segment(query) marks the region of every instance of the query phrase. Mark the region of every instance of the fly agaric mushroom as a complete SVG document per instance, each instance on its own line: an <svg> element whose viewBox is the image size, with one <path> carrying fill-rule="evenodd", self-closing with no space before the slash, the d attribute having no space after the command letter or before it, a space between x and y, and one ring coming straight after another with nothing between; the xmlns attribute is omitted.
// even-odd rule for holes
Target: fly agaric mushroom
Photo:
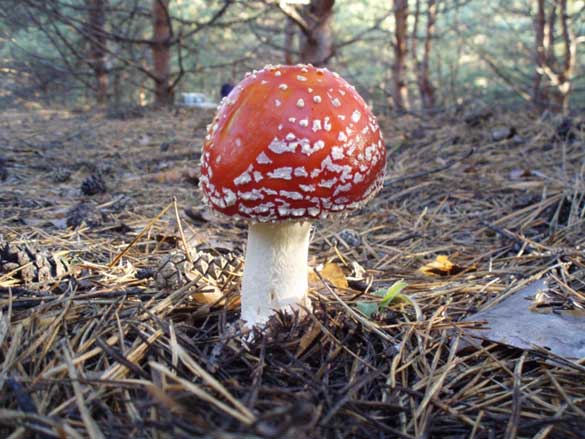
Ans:
<svg viewBox="0 0 585 439"><path fill-rule="evenodd" d="M309 65L292 66L268 66L248 74L222 102L208 130L201 157L201 186L206 202L221 214L250 222L242 287L242 318L249 327L265 323L276 310L292 311L312 308L308 296L308 276L307 263L311 221L344 211L359 208L381 188L384 176L386 152L380 129L372 113L356 90L336 73Z"/></svg>

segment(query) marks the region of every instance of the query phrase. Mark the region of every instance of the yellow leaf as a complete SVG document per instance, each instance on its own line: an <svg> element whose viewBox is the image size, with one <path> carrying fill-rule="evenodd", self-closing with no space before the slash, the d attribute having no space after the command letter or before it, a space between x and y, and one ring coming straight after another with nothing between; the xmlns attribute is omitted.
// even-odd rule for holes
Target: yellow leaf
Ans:
<svg viewBox="0 0 585 439"><path fill-rule="evenodd" d="M217 305L221 306L226 305L228 309L235 309L240 303L240 299L239 295L235 296L226 297L226 295L216 287L204 287L202 291L200 290L190 295L190 299L195 303L203 305Z"/></svg>
<svg viewBox="0 0 585 439"><path fill-rule="evenodd" d="M344 273L341 267L334 263L327 263L319 272L324 280L339 288L348 288L348 283ZM321 283L317 275L316 275L312 269L309 274L309 282L313 288L317 288Z"/></svg>
<svg viewBox="0 0 585 439"><path fill-rule="evenodd" d="M465 270L465 268L461 266L455 264L449 260L448 256L444 255L438 255L435 260L421 267L419 271L428 276L445 276L454 275L459 273Z"/></svg>
<svg viewBox="0 0 585 439"><path fill-rule="evenodd" d="M216 303L223 298L223 294L218 291L216 292L198 292L191 295L190 297L193 302L200 304L206 304L211 305Z"/></svg>

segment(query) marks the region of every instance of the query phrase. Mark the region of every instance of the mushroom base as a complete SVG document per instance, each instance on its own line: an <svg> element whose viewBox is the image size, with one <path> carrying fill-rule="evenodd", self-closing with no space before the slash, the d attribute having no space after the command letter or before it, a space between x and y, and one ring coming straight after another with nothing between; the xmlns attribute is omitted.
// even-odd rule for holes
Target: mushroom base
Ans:
<svg viewBox="0 0 585 439"><path fill-rule="evenodd" d="M258 223L250 225L248 233L248 240L242 286L242 294L241 298L242 310L241 317L249 327L265 323L275 311L302 312L306 309L311 309L311 305L307 296L308 286L308 273L307 266L310 231L310 222L287 222L289 223L271 224Z"/></svg>

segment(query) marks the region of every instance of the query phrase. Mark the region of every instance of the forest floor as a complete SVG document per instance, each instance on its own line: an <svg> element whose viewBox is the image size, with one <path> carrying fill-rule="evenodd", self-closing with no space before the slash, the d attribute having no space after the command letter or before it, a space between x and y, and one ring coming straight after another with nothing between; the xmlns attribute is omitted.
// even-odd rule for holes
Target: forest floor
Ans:
<svg viewBox="0 0 585 439"><path fill-rule="evenodd" d="M315 312L303 320L278 315L265 332L243 337L238 325L238 288L247 228L215 218L203 207L197 187L200 149L210 113L180 112L70 113L62 111L0 112L0 436L7 438L190 438L497 438L582 438L585 427L585 360L554 353L580 334L568 333L552 346L534 346L529 350L470 335L486 324L473 316L544 278L547 282L530 305L538 316L582 316L585 308L585 124L574 119L479 111L427 119L408 116L380 120L389 150L386 187L362 210L342 220L321 221L315 227L310 250L311 292ZM403 279L407 286L387 304L381 304L381 296ZM543 328L526 326L526 336Z"/></svg>

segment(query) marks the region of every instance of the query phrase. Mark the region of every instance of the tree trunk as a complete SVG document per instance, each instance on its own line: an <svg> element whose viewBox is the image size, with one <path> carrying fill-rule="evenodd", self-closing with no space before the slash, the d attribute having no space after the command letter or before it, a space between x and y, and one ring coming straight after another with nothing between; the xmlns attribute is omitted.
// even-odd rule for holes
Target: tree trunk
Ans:
<svg viewBox="0 0 585 439"><path fill-rule="evenodd" d="M294 59L293 55L294 51L294 39L296 31L296 27L294 22L291 17L287 17L285 22L284 35L284 63L288 65L294 64Z"/></svg>
<svg viewBox="0 0 585 439"><path fill-rule="evenodd" d="M170 42L172 35L172 28L168 10L169 0L153 0L152 8L153 30L153 35L151 47L153 62L153 73L155 85L155 106L171 106L174 102L174 91L172 90L170 81L171 73L170 63L171 59L171 46Z"/></svg>
<svg viewBox="0 0 585 439"><path fill-rule="evenodd" d="M567 0L559 0L559 4L561 25L561 31L564 48L562 70L559 74L558 89L558 95L557 104L563 113L569 112L569 101L574 70L576 62L576 40L569 21L569 14L567 8Z"/></svg>
<svg viewBox="0 0 585 439"><path fill-rule="evenodd" d="M551 64L555 62L554 44L555 36L555 24L557 17L556 13L557 5L557 0L552 0L552 6L548 15L548 19L545 18L545 24L544 33L545 41L544 39L545 58L547 63Z"/></svg>
<svg viewBox="0 0 585 439"><path fill-rule="evenodd" d="M423 109L430 110L435 107L435 90L430 79L430 65L431 43L433 37L437 11L436 0L428 0L427 5L427 22L425 40L422 60L419 64L417 61L417 81Z"/></svg>
<svg viewBox="0 0 585 439"><path fill-rule="evenodd" d="M105 21L106 15L105 10L107 0L86 0L86 5L88 13L88 20L89 54L89 63L94 72L96 82L95 89L97 103L104 106L108 100L108 78L107 55L107 37L105 33Z"/></svg>
<svg viewBox="0 0 585 439"><path fill-rule="evenodd" d="M307 26L303 31L300 47L300 52L301 62L308 63L318 66L325 65L331 57L333 53L333 44L332 21L334 0L312 0L310 4L303 8L302 12L302 16Z"/></svg>
<svg viewBox="0 0 585 439"><path fill-rule="evenodd" d="M533 90L532 97L534 104L538 107L544 106L546 100L543 94L542 86L542 82L544 71L544 67L546 59L545 43L545 0L537 0L537 12L534 25L535 27L535 61L536 69L533 81Z"/></svg>
<svg viewBox="0 0 585 439"><path fill-rule="evenodd" d="M113 107L116 109L120 109L123 98L122 93L123 93L121 85L122 81L121 79L122 75L121 69L116 69L113 74Z"/></svg>
<svg viewBox="0 0 585 439"><path fill-rule="evenodd" d="M552 0L551 9L547 15L545 0L537 0L537 11L534 19L535 33L535 58L536 70L533 82L533 88L532 99L535 106L541 110L548 109L554 112L567 112L569 108L569 101L576 60L576 40L569 21L569 13L567 9L567 0ZM563 51L562 62L559 61L555 52L555 38L557 19L560 23Z"/></svg>
<svg viewBox="0 0 585 439"><path fill-rule="evenodd" d="M408 11L408 0L394 0L395 35L394 48L394 63L392 67L392 96L394 108L399 111L404 111L408 110L408 89L405 81L407 49Z"/></svg>

